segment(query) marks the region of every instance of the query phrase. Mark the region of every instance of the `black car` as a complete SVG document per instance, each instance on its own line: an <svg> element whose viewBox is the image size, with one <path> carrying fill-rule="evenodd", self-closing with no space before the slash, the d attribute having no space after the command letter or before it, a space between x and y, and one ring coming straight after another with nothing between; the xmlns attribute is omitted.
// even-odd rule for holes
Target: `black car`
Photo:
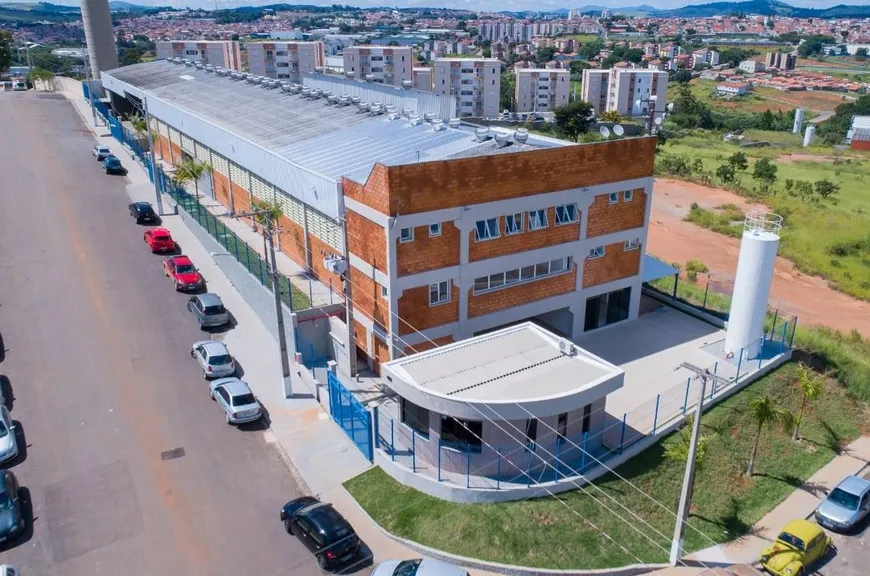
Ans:
<svg viewBox="0 0 870 576"><path fill-rule="evenodd" d="M129 205L129 211L131 216L135 218L137 224L148 222L154 223L158 221L158 217L151 204L146 202L135 202Z"/></svg>
<svg viewBox="0 0 870 576"><path fill-rule="evenodd" d="M288 502L282 509L280 516L287 532L294 535L314 554L321 569L328 569L343 565L356 556L360 549L360 540L351 526L331 504L321 502L316 497L306 496Z"/></svg>
<svg viewBox="0 0 870 576"><path fill-rule="evenodd" d="M19 484L14 474L10 471L3 471L0 481L0 542L5 541L21 532L25 525L21 512L19 497Z"/></svg>

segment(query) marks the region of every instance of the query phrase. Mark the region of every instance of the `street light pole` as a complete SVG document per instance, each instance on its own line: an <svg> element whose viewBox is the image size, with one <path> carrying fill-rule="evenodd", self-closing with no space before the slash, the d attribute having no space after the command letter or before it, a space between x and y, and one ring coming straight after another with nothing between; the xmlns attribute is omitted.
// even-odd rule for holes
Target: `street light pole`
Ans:
<svg viewBox="0 0 870 576"><path fill-rule="evenodd" d="M699 398L694 417L693 430L687 457L686 467L677 515L676 522L669 560L671 565L676 566L682 557L685 528L691 504L695 471L695 464L701 419L703 412L703 401L705 396L706 384L708 379L725 384L730 382L712 373L707 369L702 369L694 365L683 362L680 366L694 372L701 381L701 388Z"/></svg>
<svg viewBox="0 0 870 576"><path fill-rule="evenodd" d="M148 110L147 99L143 97L142 102L148 136L152 178L154 183L157 209L159 215L163 213L161 189L158 177L155 150L154 152L155 142L152 132L151 125L151 118Z"/></svg>

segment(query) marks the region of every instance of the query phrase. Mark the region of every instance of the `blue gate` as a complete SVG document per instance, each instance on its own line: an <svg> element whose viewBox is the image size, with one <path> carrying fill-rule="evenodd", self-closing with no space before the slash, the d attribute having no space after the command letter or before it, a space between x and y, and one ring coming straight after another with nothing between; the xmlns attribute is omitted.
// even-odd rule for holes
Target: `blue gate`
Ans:
<svg viewBox="0 0 870 576"><path fill-rule="evenodd" d="M338 379L333 373L327 371L328 377L329 407L332 418L340 425L369 461L373 461L372 424L372 418L371 414Z"/></svg>

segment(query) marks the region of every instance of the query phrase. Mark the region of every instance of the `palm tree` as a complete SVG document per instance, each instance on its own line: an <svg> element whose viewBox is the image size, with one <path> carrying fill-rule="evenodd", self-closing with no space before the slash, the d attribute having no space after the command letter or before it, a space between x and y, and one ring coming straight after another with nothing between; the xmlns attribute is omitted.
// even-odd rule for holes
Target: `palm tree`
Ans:
<svg viewBox="0 0 870 576"><path fill-rule="evenodd" d="M253 207L255 210L262 211L255 216L256 221L260 223L264 233L264 256L268 262L268 252L266 249L266 229L271 227L277 232L279 218L283 213L280 205L274 200L270 202L259 200L254 200ZM272 237L272 242L277 242L277 233Z"/></svg>
<svg viewBox="0 0 870 576"><path fill-rule="evenodd" d="M767 425L780 426L786 428L794 422L794 418L792 414L786 410L776 405L775 401L770 397L765 395L754 398L750 405L751 415L757 426L756 434L751 455L745 476L752 477L762 430Z"/></svg>
<svg viewBox="0 0 870 576"><path fill-rule="evenodd" d="M795 420L792 438L796 441L800 438L799 430L802 420L807 402L818 398L824 393L824 383L821 378L818 378L811 368L803 363L799 363L797 371L797 382L803 396L799 413Z"/></svg>
<svg viewBox="0 0 870 576"><path fill-rule="evenodd" d="M208 164L194 159L187 159L177 169L173 178L178 185L182 187L191 182L194 184L197 203L199 202L199 195L198 184L203 175L211 168Z"/></svg>
<svg viewBox="0 0 870 576"><path fill-rule="evenodd" d="M675 462L683 464L687 461L693 430L693 425L694 415L689 414L686 418L684 425L679 432L677 440L665 447L665 454L667 458ZM709 438L701 433L698 438L696 449L695 459L697 467L701 467L703 463Z"/></svg>

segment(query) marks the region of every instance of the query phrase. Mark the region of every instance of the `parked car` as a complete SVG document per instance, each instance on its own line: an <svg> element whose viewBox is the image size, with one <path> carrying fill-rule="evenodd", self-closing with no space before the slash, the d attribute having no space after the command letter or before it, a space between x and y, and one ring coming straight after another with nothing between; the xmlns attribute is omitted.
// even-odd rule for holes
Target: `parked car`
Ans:
<svg viewBox="0 0 870 576"><path fill-rule="evenodd" d="M280 517L287 532L295 536L314 554L321 569L328 569L345 564L360 551L360 540L351 526L331 504L321 502L316 497L306 496L289 501L281 510Z"/></svg>
<svg viewBox="0 0 870 576"><path fill-rule="evenodd" d="M468 572L458 567L438 560L430 559L412 559L402 561L394 560L385 561L380 564L371 572L371 576L468 576Z"/></svg>
<svg viewBox="0 0 870 576"><path fill-rule="evenodd" d="M191 290L197 290L203 287L204 283L204 279L195 267L189 257L182 255L167 258L164 261L164 274L173 281L176 291Z"/></svg>
<svg viewBox="0 0 870 576"><path fill-rule="evenodd" d="M92 152L97 161L102 161L108 156L112 154L111 150L108 146L102 145L95 145Z"/></svg>
<svg viewBox="0 0 870 576"><path fill-rule="evenodd" d="M209 385L209 396L221 406L225 413L225 419L228 424L241 424L257 420L262 417L261 407L246 383L238 378L232 377L212 381Z"/></svg>
<svg viewBox="0 0 870 576"><path fill-rule="evenodd" d="M209 379L230 376L235 374L236 368L234 361L227 348L222 342L211 340L207 340L194 343L190 355L198 361L203 371L204 378Z"/></svg>
<svg viewBox="0 0 870 576"><path fill-rule="evenodd" d="M218 295L211 293L207 293L191 297L188 302L188 309L195 317L201 328L223 326L229 322L229 315Z"/></svg>
<svg viewBox="0 0 870 576"><path fill-rule="evenodd" d="M171 252L175 250L176 245L169 231L164 228L154 228L146 231L143 236L144 240L149 246L153 253L164 252Z"/></svg>
<svg viewBox="0 0 870 576"><path fill-rule="evenodd" d="M848 476L833 489L816 509L815 518L820 525L838 531L847 531L856 527L870 512L870 481L856 476Z"/></svg>
<svg viewBox="0 0 870 576"><path fill-rule="evenodd" d="M141 224L147 222L152 223L157 222L158 217L151 204L147 202L135 202L129 205L129 211L131 216L135 218L137 224Z"/></svg>
<svg viewBox="0 0 870 576"><path fill-rule="evenodd" d="M25 525L25 521L22 516L19 498L19 485L17 479L13 473L9 470L0 472L3 476L0 479L0 542L5 541L21 532Z"/></svg>
<svg viewBox="0 0 870 576"><path fill-rule="evenodd" d="M103 166L106 174L119 174L123 175L126 174L126 169L122 165L120 159L113 155L109 155L103 159Z"/></svg>
<svg viewBox="0 0 870 576"><path fill-rule="evenodd" d="M16 427L6 406L2 405L0 408L0 463L10 461L18 456L19 451L16 434Z"/></svg>
<svg viewBox="0 0 870 576"><path fill-rule="evenodd" d="M0 565L0 576L20 576L21 573L15 565L8 564Z"/></svg>
<svg viewBox="0 0 870 576"><path fill-rule="evenodd" d="M799 518L788 523L777 537L773 545L765 548L761 554L761 565L768 572L777 576L806 576L814 563L826 555L831 545L831 538L815 523Z"/></svg>

